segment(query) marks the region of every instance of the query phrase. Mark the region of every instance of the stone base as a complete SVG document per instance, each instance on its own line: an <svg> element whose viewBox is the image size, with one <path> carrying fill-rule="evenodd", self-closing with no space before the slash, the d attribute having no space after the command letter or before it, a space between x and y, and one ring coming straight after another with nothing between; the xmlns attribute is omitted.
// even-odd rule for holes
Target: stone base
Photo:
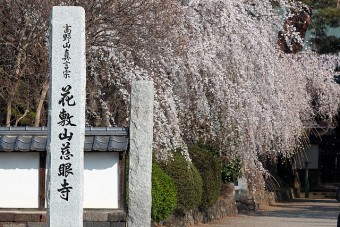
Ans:
<svg viewBox="0 0 340 227"><path fill-rule="evenodd" d="M0 227L47 227L46 218L46 211L24 210L16 210L0 210ZM122 210L84 210L84 227L126 227L126 213Z"/></svg>
<svg viewBox="0 0 340 227"><path fill-rule="evenodd" d="M294 198L294 193L292 189L290 188L280 188L275 191L276 200L280 202L285 201L289 201Z"/></svg>
<svg viewBox="0 0 340 227"><path fill-rule="evenodd" d="M246 192L242 192L244 193L237 193L236 200L238 211L241 212L258 211L256 210L262 209L267 206L271 206L275 205L277 200L276 195L274 192L264 192L254 195L250 195Z"/></svg>

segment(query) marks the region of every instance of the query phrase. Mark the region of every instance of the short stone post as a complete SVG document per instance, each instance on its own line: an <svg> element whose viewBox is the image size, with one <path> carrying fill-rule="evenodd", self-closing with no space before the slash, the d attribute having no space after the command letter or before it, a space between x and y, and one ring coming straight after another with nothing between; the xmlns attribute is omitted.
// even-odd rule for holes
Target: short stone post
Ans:
<svg viewBox="0 0 340 227"><path fill-rule="evenodd" d="M49 108L47 156L47 218L48 226L53 227L78 227L83 226L83 180L84 158L85 116L85 85L86 81L85 44L85 13L82 7L57 6L59 7L53 7L51 18L50 45L50 81L51 87L50 91Z"/></svg>
<svg viewBox="0 0 340 227"><path fill-rule="evenodd" d="M308 175L309 171L308 167L309 169L309 163L311 162L305 161L305 183L304 188L305 194L305 198L309 198L309 177Z"/></svg>
<svg viewBox="0 0 340 227"><path fill-rule="evenodd" d="M130 130L130 142L129 165L129 171L128 194L129 198L128 207L128 227L147 227L151 225L151 208L152 202L151 191L152 153L153 131L153 111L154 91L153 82L149 81L137 81L132 83L131 95Z"/></svg>

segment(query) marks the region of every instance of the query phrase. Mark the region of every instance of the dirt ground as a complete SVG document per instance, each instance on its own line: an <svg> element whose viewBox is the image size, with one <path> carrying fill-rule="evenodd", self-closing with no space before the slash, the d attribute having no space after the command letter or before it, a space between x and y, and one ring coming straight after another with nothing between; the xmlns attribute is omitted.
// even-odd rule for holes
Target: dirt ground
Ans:
<svg viewBox="0 0 340 227"><path fill-rule="evenodd" d="M229 217L226 217L220 220L214 221L208 224L201 224L196 226L201 227L312 227L317 226L319 227L336 226L338 213L340 212L340 204L336 200L326 199L297 199L292 202L278 203L274 206L265 207L264 209L257 212L245 214L241 214Z"/></svg>

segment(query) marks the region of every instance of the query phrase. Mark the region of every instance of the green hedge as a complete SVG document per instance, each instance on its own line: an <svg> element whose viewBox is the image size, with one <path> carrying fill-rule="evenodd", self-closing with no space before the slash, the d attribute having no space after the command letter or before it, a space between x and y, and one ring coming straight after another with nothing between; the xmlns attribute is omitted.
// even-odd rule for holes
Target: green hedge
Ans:
<svg viewBox="0 0 340 227"><path fill-rule="evenodd" d="M152 208L151 215L153 220L157 222L167 219L173 212L176 207L177 203L177 191L176 187L172 178L165 173L158 165L158 164L154 162L152 168Z"/></svg>
<svg viewBox="0 0 340 227"><path fill-rule="evenodd" d="M202 199L200 207L205 209L210 207L215 204L218 198L220 192L221 186L221 163L219 159L214 155L212 151L206 148L195 145L189 145L189 153L193 163L199 171L203 181L203 190Z"/></svg>
<svg viewBox="0 0 340 227"><path fill-rule="evenodd" d="M236 158L231 159L223 162L222 167L222 179L224 183L231 182L235 182L241 175L242 177L242 162L240 158L236 157Z"/></svg>
<svg viewBox="0 0 340 227"><path fill-rule="evenodd" d="M173 158L161 163L162 169L170 176L171 176L174 181L177 188L177 202L176 215L183 215L185 212L198 207L201 203L202 191L202 179L198 171L194 165L186 160L179 152L173 152Z"/></svg>

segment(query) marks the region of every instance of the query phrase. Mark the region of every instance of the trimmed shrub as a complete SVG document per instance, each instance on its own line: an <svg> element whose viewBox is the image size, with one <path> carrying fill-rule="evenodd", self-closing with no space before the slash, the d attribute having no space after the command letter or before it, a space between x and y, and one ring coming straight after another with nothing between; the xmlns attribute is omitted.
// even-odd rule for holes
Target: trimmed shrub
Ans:
<svg viewBox="0 0 340 227"><path fill-rule="evenodd" d="M189 145L189 153L193 163L199 171L202 178L203 183L203 187L202 200L199 207L204 209L208 208L215 204L218 198L221 188L221 163L217 157L213 155L212 151L206 148L201 147L197 145Z"/></svg>
<svg viewBox="0 0 340 227"><path fill-rule="evenodd" d="M177 191L174 182L171 177L166 174L156 163L153 163L152 170L152 205L151 216L153 220L157 222L167 219L173 212L176 207L177 203Z"/></svg>
<svg viewBox="0 0 340 227"><path fill-rule="evenodd" d="M162 168L168 175L172 177L177 188L177 207L175 211L175 215L184 215L185 212L193 209L198 207L201 203L202 191L202 179L198 171L194 165L186 160L179 152L173 152L173 159L169 159L167 162L162 162Z"/></svg>

